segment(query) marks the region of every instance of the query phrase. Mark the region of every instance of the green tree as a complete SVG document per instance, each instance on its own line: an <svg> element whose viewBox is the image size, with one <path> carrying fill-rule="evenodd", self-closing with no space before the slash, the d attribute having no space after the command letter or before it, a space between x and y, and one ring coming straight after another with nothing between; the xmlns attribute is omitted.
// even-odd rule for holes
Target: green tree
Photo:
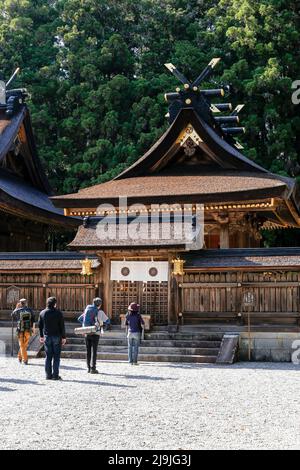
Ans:
<svg viewBox="0 0 300 470"><path fill-rule="evenodd" d="M247 155L273 172L300 177L300 123L299 108L291 102L291 83L300 77L299 49L300 39L300 25L299 2L290 0L143 0L137 2L130 0L0 0L0 66L2 75L7 79L18 65L23 69L15 84L27 87L32 95L30 106L38 147L53 186L59 192L72 192L95 183L111 179L145 152L168 126L165 116L167 107L162 94L175 88L178 83L164 67L164 62L172 62L192 80L212 57L221 57L222 61L218 68L219 78L215 74L207 85L231 84L233 104L246 103L241 119L247 131L242 140Z"/></svg>

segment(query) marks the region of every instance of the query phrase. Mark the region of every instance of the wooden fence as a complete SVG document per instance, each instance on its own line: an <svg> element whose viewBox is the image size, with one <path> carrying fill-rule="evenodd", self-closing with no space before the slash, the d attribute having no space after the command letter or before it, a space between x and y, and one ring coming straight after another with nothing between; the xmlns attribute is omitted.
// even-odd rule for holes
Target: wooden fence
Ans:
<svg viewBox="0 0 300 470"><path fill-rule="evenodd" d="M97 274L87 277L80 276L80 273L69 273L41 272L39 273L0 273L0 319L8 319L17 297L22 298L26 298L30 307L36 312L38 312L45 308L47 298L53 296L57 298L59 307L64 313L66 318L73 319L77 317L84 309L87 304L91 302L94 297L100 295L101 287L97 281Z"/></svg>
<svg viewBox="0 0 300 470"><path fill-rule="evenodd" d="M244 323L249 311L253 323L260 324L290 324L295 325L299 324L300 308L299 296L300 282L300 272L295 272L225 272L213 273L209 272L199 273L186 273L181 285L184 320L187 323L197 323L201 321L219 321Z"/></svg>

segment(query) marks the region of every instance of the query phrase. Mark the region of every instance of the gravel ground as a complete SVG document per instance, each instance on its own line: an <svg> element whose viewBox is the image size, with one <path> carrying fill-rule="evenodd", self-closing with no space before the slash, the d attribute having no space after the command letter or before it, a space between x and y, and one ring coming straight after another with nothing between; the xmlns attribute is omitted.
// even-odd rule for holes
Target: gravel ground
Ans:
<svg viewBox="0 0 300 470"><path fill-rule="evenodd" d="M300 449L300 368L291 364L263 363L241 363L231 366L147 363L135 367L119 362L103 362L99 364L100 376L88 376L83 362L78 360L63 360L61 371L64 382L48 382L44 381L43 360L32 360L29 366L20 366L14 358L0 358L0 449L91 449L163 449L276 449Z"/></svg>

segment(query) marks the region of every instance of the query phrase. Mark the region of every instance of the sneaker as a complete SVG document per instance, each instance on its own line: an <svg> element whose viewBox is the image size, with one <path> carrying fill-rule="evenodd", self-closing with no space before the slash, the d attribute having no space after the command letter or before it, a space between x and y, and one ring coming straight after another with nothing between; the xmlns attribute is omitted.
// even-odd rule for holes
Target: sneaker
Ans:
<svg viewBox="0 0 300 470"><path fill-rule="evenodd" d="M53 377L51 376L46 376L46 380L53 380Z"/></svg>
<svg viewBox="0 0 300 470"><path fill-rule="evenodd" d="M137 366L140 365L136 362L137 363L133 363L133 365Z"/></svg>
<svg viewBox="0 0 300 470"><path fill-rule="evenodd" d="M91 373L91 369L89 369L88 368L87 373Z"/></svg>
<svg viewBox="0 0 300 470"><path fill-rule="evenodd" d="M91 369L90 373L93 374L99 374L98 370L96 369Z"/></svg>
<svg viewBox="0 0 300 470"><path fill-rule="evenodd" d="M56 381L62 381L62 378L59 376L55 377L53 377L53 380Z"/></svg>

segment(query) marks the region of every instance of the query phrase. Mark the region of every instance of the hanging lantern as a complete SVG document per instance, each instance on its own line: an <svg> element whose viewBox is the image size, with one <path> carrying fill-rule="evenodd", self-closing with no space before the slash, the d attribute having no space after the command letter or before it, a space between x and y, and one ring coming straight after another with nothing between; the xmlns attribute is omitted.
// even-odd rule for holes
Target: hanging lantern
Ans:
<svg viewBox="0 0 300 470"><path fill-rule="evenodd" d="M82 270L81 275L86 276L91 276L93 274L92 269L92 261L90 259L86 258L85 260L81 261L82 266Z"/></svg>
<svg viewBox="0 0 300 470"><path fill-rule="evenodd" d="M179 258L172 260L173 266L173 270L172 274L176 276L176 275L181 276L185 275L184 274L184 265L185 261Z"/></svg>

